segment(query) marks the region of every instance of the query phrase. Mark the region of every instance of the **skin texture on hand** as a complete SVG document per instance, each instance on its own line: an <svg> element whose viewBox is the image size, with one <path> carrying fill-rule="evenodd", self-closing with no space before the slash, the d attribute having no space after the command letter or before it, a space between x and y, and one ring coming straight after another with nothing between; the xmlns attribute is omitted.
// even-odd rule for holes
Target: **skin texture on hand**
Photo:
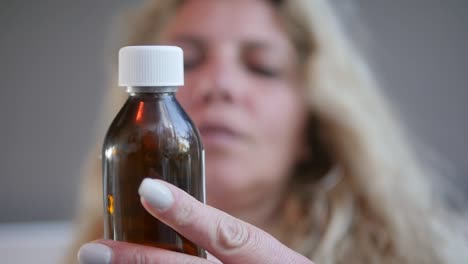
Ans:
<svg viewBox="0 0 468 264"><path fill-rule="evenodd" d="M269 234L251 225L214 208L203 204L183 191L172 185L159 180L145 179L142 183L139 190L142 203L146 210L161 221L170 226L185 237L204 248L214 256L204 259L184 254L161 249L117 241L101 240L82 246L78 255L79 261L84 264L107 263L111 264L124 263L162 263L169 264L192 263L209 264L207 263L244 264L269 263L274 264L312 264L312 262L296 252L283 245Z"/></svg>

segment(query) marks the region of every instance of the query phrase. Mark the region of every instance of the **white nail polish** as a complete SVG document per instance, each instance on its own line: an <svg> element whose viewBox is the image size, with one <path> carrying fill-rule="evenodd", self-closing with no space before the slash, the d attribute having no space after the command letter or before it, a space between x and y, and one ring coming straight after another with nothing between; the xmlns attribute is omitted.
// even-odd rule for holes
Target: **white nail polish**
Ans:
<svg viewBox="0 0 468 264"><path fill-rule="evenodd" d="M163 211L171 207L174 201L172 193L165 185L157 181L152 179L147 178L142 181L138 191L141 197L143 197L149 205L161 211Z"/></svg>
<svg viewBox="0 0 468 264"><path fill-rule="evenodd" d="M84 244L80 249L78 253L78 260L80 264L109 264L111 263L112 253L111 249L107 246L103 244L95 243L87 243L89 244Z"/></svg>

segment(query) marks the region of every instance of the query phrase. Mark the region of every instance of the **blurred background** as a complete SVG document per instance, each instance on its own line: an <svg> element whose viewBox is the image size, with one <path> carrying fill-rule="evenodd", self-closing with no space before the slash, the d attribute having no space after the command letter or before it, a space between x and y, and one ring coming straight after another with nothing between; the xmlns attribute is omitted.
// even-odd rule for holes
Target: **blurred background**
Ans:
<svg viewBox="0 0 468 264"><path fill-rule="evenodd" d="M118 0L83 1L60 0L25 1L1 0L0 5L0 116L1 120L0 141L0 255L3 263L25 263L33 257L35 263L53 263L59 259L71 237L71 220L74 214L80 180L79 169L94 137L97 113L103 98L103 88L108 85L111 60L117 60L115 51L119 20L126 9L139 4L142 0ZM354 39L358 47L367 58L388 97L405 123L422 159L448 177L467 186L468 162L467 157L468 139L468 88L468 0L392 0L334 0L350 37Z"/></svg>

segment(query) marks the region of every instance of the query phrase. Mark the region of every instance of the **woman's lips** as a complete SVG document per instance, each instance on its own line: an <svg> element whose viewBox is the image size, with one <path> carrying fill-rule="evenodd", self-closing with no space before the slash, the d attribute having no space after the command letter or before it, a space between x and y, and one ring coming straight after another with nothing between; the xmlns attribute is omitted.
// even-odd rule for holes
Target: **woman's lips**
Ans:
<svg viewBox="0 0 468 264"><path fill-rule="evenodd" d="M237 143L244 137L241 133L227 126L220 124L208 124L199 126L200 135L201 133L203 143L205 147L212 147L210 146L218 147L229 146Z"/></svg>

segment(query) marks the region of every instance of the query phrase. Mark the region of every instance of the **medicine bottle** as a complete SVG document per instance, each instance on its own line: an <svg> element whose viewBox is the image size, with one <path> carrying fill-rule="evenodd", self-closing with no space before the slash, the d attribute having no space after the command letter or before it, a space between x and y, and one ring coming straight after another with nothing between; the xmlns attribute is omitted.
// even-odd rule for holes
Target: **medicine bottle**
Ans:
<svg viewBox="0 0 468 264"><path fill-rule="evenodd" d="M204 166L204 151L197 129L176 99L175 93L183 83L183 53L180 48L169 46L128 46L119 50L119 86L125 86L129 97L111 124L105 137L102 153L103 161L103 185L105 220L104 230L105 238L153 246L197 256L205 257L205 251L150 215L141 205L138 190L140 184L145 177L164 180L177 186L201 201L205 201Z"/></svg>

